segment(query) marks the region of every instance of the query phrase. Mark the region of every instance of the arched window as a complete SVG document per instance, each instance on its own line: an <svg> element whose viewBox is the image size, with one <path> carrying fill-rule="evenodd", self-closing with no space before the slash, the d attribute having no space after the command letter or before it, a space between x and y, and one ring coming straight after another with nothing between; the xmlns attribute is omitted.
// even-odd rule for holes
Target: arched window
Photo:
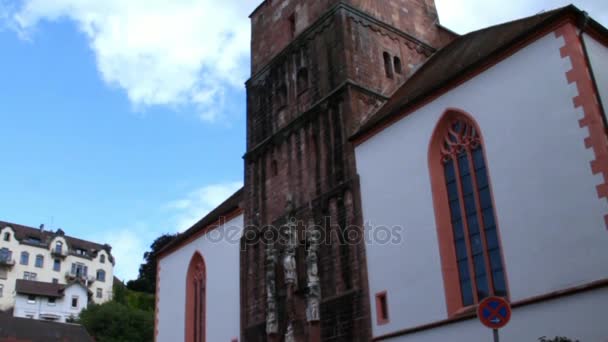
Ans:
<svg viewBox="0 0 608 342"><path fill-rule="evenodd" d="M21 252L20 260L20 264L23 265L28 265L29 263L29 253L24 251L25 252Z"/></svg>
<svg viewBox="0 0 608 342"><path fill-rule="evenodd" d="M44 261L44 257L40 254L36 256L35 265L35 267L42 268L43 268Z"/></svg>
<svg viewBox="0 0 608 342"><path fill-rule="evenodd" d="M390 54L387 52L383 52L383 56L385 72L386 77L391 78L393 78L393 71L392 67L391 58Z"/></svg>
<svg viewBox="0 0 608 342"><path fill-rule="evenodd" d="M450 315L456 313L461 309L475 304L491 295L508 297L508 295L497 222L482 137L478 127L469 115L457 110L449 110L437 125L430 144L429 159L433 197L439 241L448 311Z"/></svg>
<svg viewBox="0 0 608 342"><path fill-rule="evenodd" d="M62 254L63 243L61 241L57 241L55 245L55 252L58 254Z"/></svg>
<svg viewBox="0 0 608 342"><path fill-rule="evenodd" d="M105 271L100 269L101 270L97 270L96 275L96 277L97 281L104 282L105 282L106 276L106 275Z"/></svg>
<svg viewBox="0 0 608 342"><path fill-rule="evenodd" d="M186 330L185 334L187 342L202 342L206 341L206 331L205 327L206 319L206 271L203 257L197 251L193 256L190 262L187 275L186 294Z"/></svg>

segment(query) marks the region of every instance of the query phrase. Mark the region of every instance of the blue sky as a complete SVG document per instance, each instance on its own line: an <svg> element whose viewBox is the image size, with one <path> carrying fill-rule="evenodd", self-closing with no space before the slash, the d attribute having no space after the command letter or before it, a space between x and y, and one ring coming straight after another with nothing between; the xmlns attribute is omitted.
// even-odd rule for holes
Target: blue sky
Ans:
<svg viewBox="0 0 608 342"><path fill-rule="evenodd" d="M0 0L0 130L2 139L0 145L0 219L36 227L43 222L50 229L62 228L71 235L113 245L117 261L116 273L122 279L134 278L143 253L154 239L163 233L183 230L218 204L241 185L243 172L242 156L245 150L245 94L243 85L249 73L249 12L258 4L256 0L226 0L220 5L210 0L107 0L103 2L88 0ZM461 0L437 0L442 24L462 33L474 29L560 6L567 2L557 0L515 1L506 8L497 1ZM577 1L578 5L606 24L608 9L604 1Z"/></svg>

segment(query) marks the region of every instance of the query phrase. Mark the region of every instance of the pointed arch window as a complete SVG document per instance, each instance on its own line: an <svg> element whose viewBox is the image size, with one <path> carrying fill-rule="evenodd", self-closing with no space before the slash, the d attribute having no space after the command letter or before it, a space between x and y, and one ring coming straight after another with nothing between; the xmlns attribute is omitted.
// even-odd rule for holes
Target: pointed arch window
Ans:
<svg viewBox="0 0 608 342"><path fill-rule="evenodd" d="M454 314L463 308L476 304L490 295L508 297L506 277L503 262L498 228L482 138L478 126L468 114L453 110L447 112L437 126L432 139L429 154L429 164L432 178L433 196L448 309L449 314Z"/></svg>
<svg viewBox="0 0 608 342"><path fill-rule="evenodd" d="M187 275L186 294L186 342L206 342L206 270L204 260L200 253L195 253L190 262Z"/></svg>

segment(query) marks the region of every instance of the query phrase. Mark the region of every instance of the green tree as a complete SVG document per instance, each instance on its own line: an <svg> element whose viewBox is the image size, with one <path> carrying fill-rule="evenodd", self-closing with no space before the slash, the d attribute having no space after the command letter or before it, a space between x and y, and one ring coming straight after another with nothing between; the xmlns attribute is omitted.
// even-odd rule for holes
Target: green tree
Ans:
<svg viewBox="0 0 608 342"><path fill-rule="evenodd" d="M91 304L84 310L80 314L79 321L98 342L148 342L153 340L154 324L154 312L137 309L114 301L110 301L100 305Z"/></svg>
<svg viewBox="0 0 608 342"><path fill-rule="evenodd" d="M156 239L150 246L150 251L144 253L144 258L145 262L140 265L138 278L127 283L127 286L130 290L155 294L156 282L157 264L155 254L175 239L177 235L175 234L164 234Z"/></svg>

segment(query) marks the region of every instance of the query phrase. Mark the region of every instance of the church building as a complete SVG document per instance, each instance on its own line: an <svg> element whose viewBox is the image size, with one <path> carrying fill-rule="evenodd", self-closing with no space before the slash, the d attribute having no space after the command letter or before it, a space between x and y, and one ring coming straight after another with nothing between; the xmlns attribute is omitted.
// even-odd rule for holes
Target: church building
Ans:
<svg viewBox="0 0 608 342"><path fill-rule="evenodd" d="M434 0L264 0L252 14L251 78L247 82L247 150L244 156L245 186L157 254L158 268L155 341L274 341L489 341L493 333L476 319L476 308L483 299L492 296L504 297L513 307L511 322L499 332L503 341L536 341L541 337L565 336L579 341L605 341L608 335L602 303L608 304L608 31L579 8L569 6L459 36L439 24Z"/></svg>

